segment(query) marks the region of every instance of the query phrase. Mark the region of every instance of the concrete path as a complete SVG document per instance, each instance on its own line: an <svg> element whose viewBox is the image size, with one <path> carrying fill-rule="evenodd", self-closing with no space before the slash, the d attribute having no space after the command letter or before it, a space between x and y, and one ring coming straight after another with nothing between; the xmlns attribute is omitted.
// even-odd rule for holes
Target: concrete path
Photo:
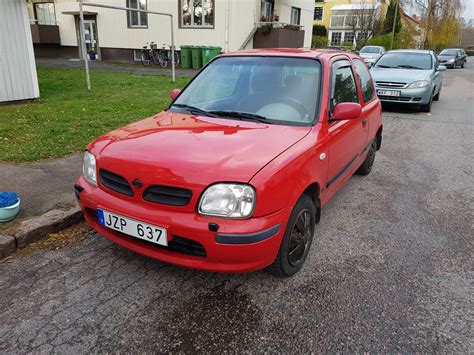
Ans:
<svg viewBox="0 0 474 355"><path fill-rule="evenodd" d="M75 201L73 190L74 181L80 176L82 165L82 154L76 154L63 158L52 160L30 163L0 163L0 191L14 191L19 192L21 200L21 209L18 218L23 218L41 214L57 207L62 207L73 204Z"/></svg>
<svg viewBox="0 0 474 355"><path fill-rule="evenodd" d="M149 67L145 67L139 63L135 64L129 63L107 62L99 61L91 61L90 66L91 70L118 72L151 75L172 75L172 71L171 68L163 69L156 65L152 65ZM37 58L35 63L39 66L69 68L84 68L84 64L82 60L72 59ZM176 68L176 76L181 77L194 77L198 70Z"/></svg>

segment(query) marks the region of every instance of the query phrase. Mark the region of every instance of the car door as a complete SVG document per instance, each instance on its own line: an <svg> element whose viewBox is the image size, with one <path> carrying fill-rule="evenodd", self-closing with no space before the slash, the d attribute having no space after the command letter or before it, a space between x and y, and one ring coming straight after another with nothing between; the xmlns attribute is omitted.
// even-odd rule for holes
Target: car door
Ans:
<svg viewBox="0 0 474 355"><path fill-rule="evenodd" d="M328 152L328 171L327 184L326 188L331 189L337 189L337 182L342 181L346 175L354 169L354 164L365 146L367 138L367 130L363 123L362 116L356 119L346 120L331 121L329 113L328 126L328 141L329 145ZM331 112L338 103L345 102L355 102L359 103L359 94L356 83L355 77L351 63L347 57L339 56L331 64L331 78L329 110Z"/></svg>
<svg viewBox="0 0 474 355"><path fill-rule="evenodd" d="M361 93L360 97L362 109L362 125L366 131L366 144L364 150L370 144L376 135L378 128L380 125L381 109L379 100L376 99L374 84L366 65L364 64L362 60L356 58L352 60L359 85L360 93Z"/></svg>

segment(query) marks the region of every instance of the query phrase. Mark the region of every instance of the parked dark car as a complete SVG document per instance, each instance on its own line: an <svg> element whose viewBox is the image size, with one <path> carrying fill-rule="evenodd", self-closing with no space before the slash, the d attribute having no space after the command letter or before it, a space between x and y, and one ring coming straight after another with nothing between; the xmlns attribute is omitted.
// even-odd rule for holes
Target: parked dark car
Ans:
<svg viewBox="0 0 474 355"><path fill-rule="evenodd" d="M444 49L438 56L438 57L440 64L444 65L448 68L452 68L453 69L459 66L463 69L467 59L467 57L466 52L462 49L454 48L450 48L452 49Z"/></svg>

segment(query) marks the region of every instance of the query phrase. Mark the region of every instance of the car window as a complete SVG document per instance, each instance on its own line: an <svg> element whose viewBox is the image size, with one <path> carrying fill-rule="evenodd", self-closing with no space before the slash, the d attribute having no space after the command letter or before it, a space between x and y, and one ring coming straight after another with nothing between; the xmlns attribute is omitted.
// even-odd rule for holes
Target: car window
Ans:
<svg viewBox="0 0 474 355"><path fill-rule="evenodd" d="M368 70L366 66L362 61L356 59L353 61L355 68L360 84L364 101L367 102L371 100L374 96L374 91L375 91L373 83Z"/></svg>
<svg viewBox="0 0 474 355"><path fill-rule="evenodd" d="M220 57L211 63L190 83L173 104L170 110L186 111L185 106L193 106L199 109L222 116L224 111L228 114L232 112L252 114L261 116L270 123L309 125L315 120L320 96L321 65L318 60L302 58L245 56Z"/></svg>
<svg viewBox="0 0 474 355"><path fill-rule="evenodd" d="M334 81L331 108L334 108L338 103L345 102L359 102L358 93L354 77L349 61L345 60L341 60L334 63L333 68Z"/></svg>
<svg viewBox="0 0 474 355"><path fill-rule="evenodd" d="M375 66L377 68L392 68L411 69L428 70L433 68L433 64L432 55L427 53L407 52L388 52L381 57L377 62Z"/></svg>
<svg viewBox="0 0 474 355"><path fill-rule="evenodd" d="M368 47L366 46L361 49L360 53L368 53L377 54L381 52L381 48L379 47Z"/></svg>

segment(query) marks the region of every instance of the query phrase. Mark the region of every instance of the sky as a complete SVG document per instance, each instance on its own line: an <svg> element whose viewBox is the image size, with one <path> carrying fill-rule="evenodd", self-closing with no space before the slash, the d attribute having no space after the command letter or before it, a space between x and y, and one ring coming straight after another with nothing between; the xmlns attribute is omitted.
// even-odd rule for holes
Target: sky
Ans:
<svg viewBox="0 0 474 355"><path fill-rule="evenodd" d="M463 14L462 15L466 20L473 19L474 19L474 0L464 0L465 10Z"/></svg>

